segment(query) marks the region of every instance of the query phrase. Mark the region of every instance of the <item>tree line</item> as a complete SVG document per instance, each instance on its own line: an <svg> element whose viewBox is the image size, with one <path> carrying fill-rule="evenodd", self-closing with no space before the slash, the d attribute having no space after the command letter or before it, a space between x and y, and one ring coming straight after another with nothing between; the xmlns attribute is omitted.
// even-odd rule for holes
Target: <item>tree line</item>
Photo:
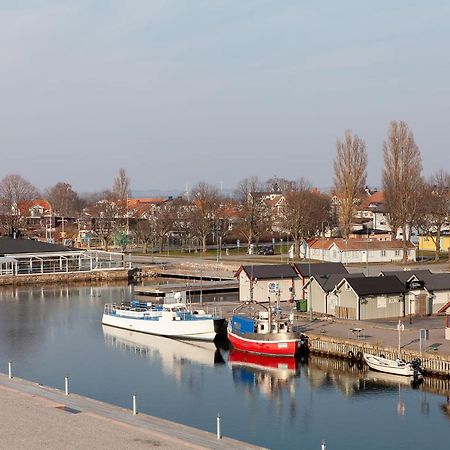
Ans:
<svg viewBox="0 0 450 450"><path fill-rule="evenodd" d="M331 194L322 193L313 188L310 182L302 178L295 181L279 178L263 181L256 177L248 177L239 182L232 196L223 196L218 188L205 182L198 183L189 194L160 204L142 204L138 213L129 209L130 180L124 168L120 169L109 190L80 195L68 183L59 182L40 193L30 182L19 175L7 175L0 182L0 224L3 234L26 227L20 205L42 196L50 203L53 214L62 217L73 217L92 230L105 249L114 241L123 248L132 240L144 247L145 252L150 247L162 249L164 241L170 235L177 237L183 247L189 247L194 239L200 244L203 252L212 238L217 245L231 238L243 239L249 246L276 233L286 233L294 244L295 252L299 257L301 240L323 235L325 230L347 239L350 235L356 210L365 194L368 160L366 146L363 139L347 130L342 140L337 139L334 163L334 188ZM439 257L441 235L450 213L450 175L442 169L428 179L423 177L421 155L411 130L405 122L392 121L382 148L384 163L382 178L385 211L393 234L401 229L404 246L404 258L407 258L407 244L414 228L430 235L436 246L436 257ZM271 199L280 200L280 205L271 204Z"/></svg>

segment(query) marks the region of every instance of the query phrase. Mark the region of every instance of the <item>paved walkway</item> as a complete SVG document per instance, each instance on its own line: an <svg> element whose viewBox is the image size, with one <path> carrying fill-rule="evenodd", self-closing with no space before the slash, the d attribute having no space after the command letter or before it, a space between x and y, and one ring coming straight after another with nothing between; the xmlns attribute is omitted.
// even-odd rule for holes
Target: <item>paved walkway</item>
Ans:
<svg viewBox="0 0 450 450"><path fill-rule="evenodd" d="M16 449L85 449L146 449L156 447L163 449L254 449L258 447L228 438L217 440L214 434L165 420L141 414L134 415L128 410L73 394L65 396L63 392L17 378L9 379L5 374L0 374L0 436L1 448Z"/></svg>

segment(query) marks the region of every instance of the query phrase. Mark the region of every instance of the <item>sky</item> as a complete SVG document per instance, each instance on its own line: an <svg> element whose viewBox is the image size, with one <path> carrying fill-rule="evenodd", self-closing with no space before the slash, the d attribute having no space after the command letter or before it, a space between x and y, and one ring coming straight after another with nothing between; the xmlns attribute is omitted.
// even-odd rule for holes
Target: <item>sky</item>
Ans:
<svg viewBox="0 0 450 450"><path fill-rule="evenodd" d="M442 168L450 170L448 156L450 148L450 3L446 1L391 1L213 0L28 0L0 0L0 176L18 173L42 190L60 181L68 182L79 192L95 191L111 187L120 167L125 167L133 190L183 191L202 180L232 190L243 177L256 176L265 179L275 176L296 180L302 176L321 189L332 187L336 139L349 129L365 140L369 157L368 184L380 186L382 165L382 146L391 120L404 120L410 125L422 153L425 177Z"/></svg>

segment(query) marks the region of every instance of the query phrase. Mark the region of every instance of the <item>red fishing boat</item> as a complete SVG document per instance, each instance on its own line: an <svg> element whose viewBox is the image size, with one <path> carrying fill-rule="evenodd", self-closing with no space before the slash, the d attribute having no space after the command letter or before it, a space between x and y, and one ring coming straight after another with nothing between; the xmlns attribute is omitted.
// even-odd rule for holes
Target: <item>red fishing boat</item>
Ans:
<svg viewBox="0 0 450 450"><path fill-rule="evenodd" d="M227 329L228 338L234 348L242 351L264 355L277 356L294 356L301 350L307 350L308 346L308 338L302 333L293 329L293 314L288 317L284 317L280 312L279 307L274 315L270 307L259 304L256 305L264 310L256 311L254 306L249 303L245 303L234 310ZM242 310L247 306L251 311L246 313Z"/></svg>

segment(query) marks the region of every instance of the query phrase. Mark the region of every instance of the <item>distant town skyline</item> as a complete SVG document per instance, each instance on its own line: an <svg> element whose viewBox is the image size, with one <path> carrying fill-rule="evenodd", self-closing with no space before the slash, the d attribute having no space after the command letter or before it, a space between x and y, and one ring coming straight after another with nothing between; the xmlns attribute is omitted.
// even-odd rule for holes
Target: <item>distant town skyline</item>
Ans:
<svg viewBox="0 0 450 450"><path fill-rule="evenodd" d="M113 0L107 2L39 0L19 2L5 0L0 7L0 50L2 54L0 120L1 176L18 173L41 190L63 180L79 192L96 191L110 187L120 167L127 169L133 191L183 192L202 180L231 191L244 176L295 178L303 177L322 190L332 187L336 138L341 139L348 128L365 140L369 158L367 183L372 186L381 185L382 147L391 120L406 120L421 150L425 177L444 167L450 144L448 129L450 88L449 83L450 5L444 1L418 2L407 1L367 3L352 1L315 3L290 0L209 1Z"/></svg>

